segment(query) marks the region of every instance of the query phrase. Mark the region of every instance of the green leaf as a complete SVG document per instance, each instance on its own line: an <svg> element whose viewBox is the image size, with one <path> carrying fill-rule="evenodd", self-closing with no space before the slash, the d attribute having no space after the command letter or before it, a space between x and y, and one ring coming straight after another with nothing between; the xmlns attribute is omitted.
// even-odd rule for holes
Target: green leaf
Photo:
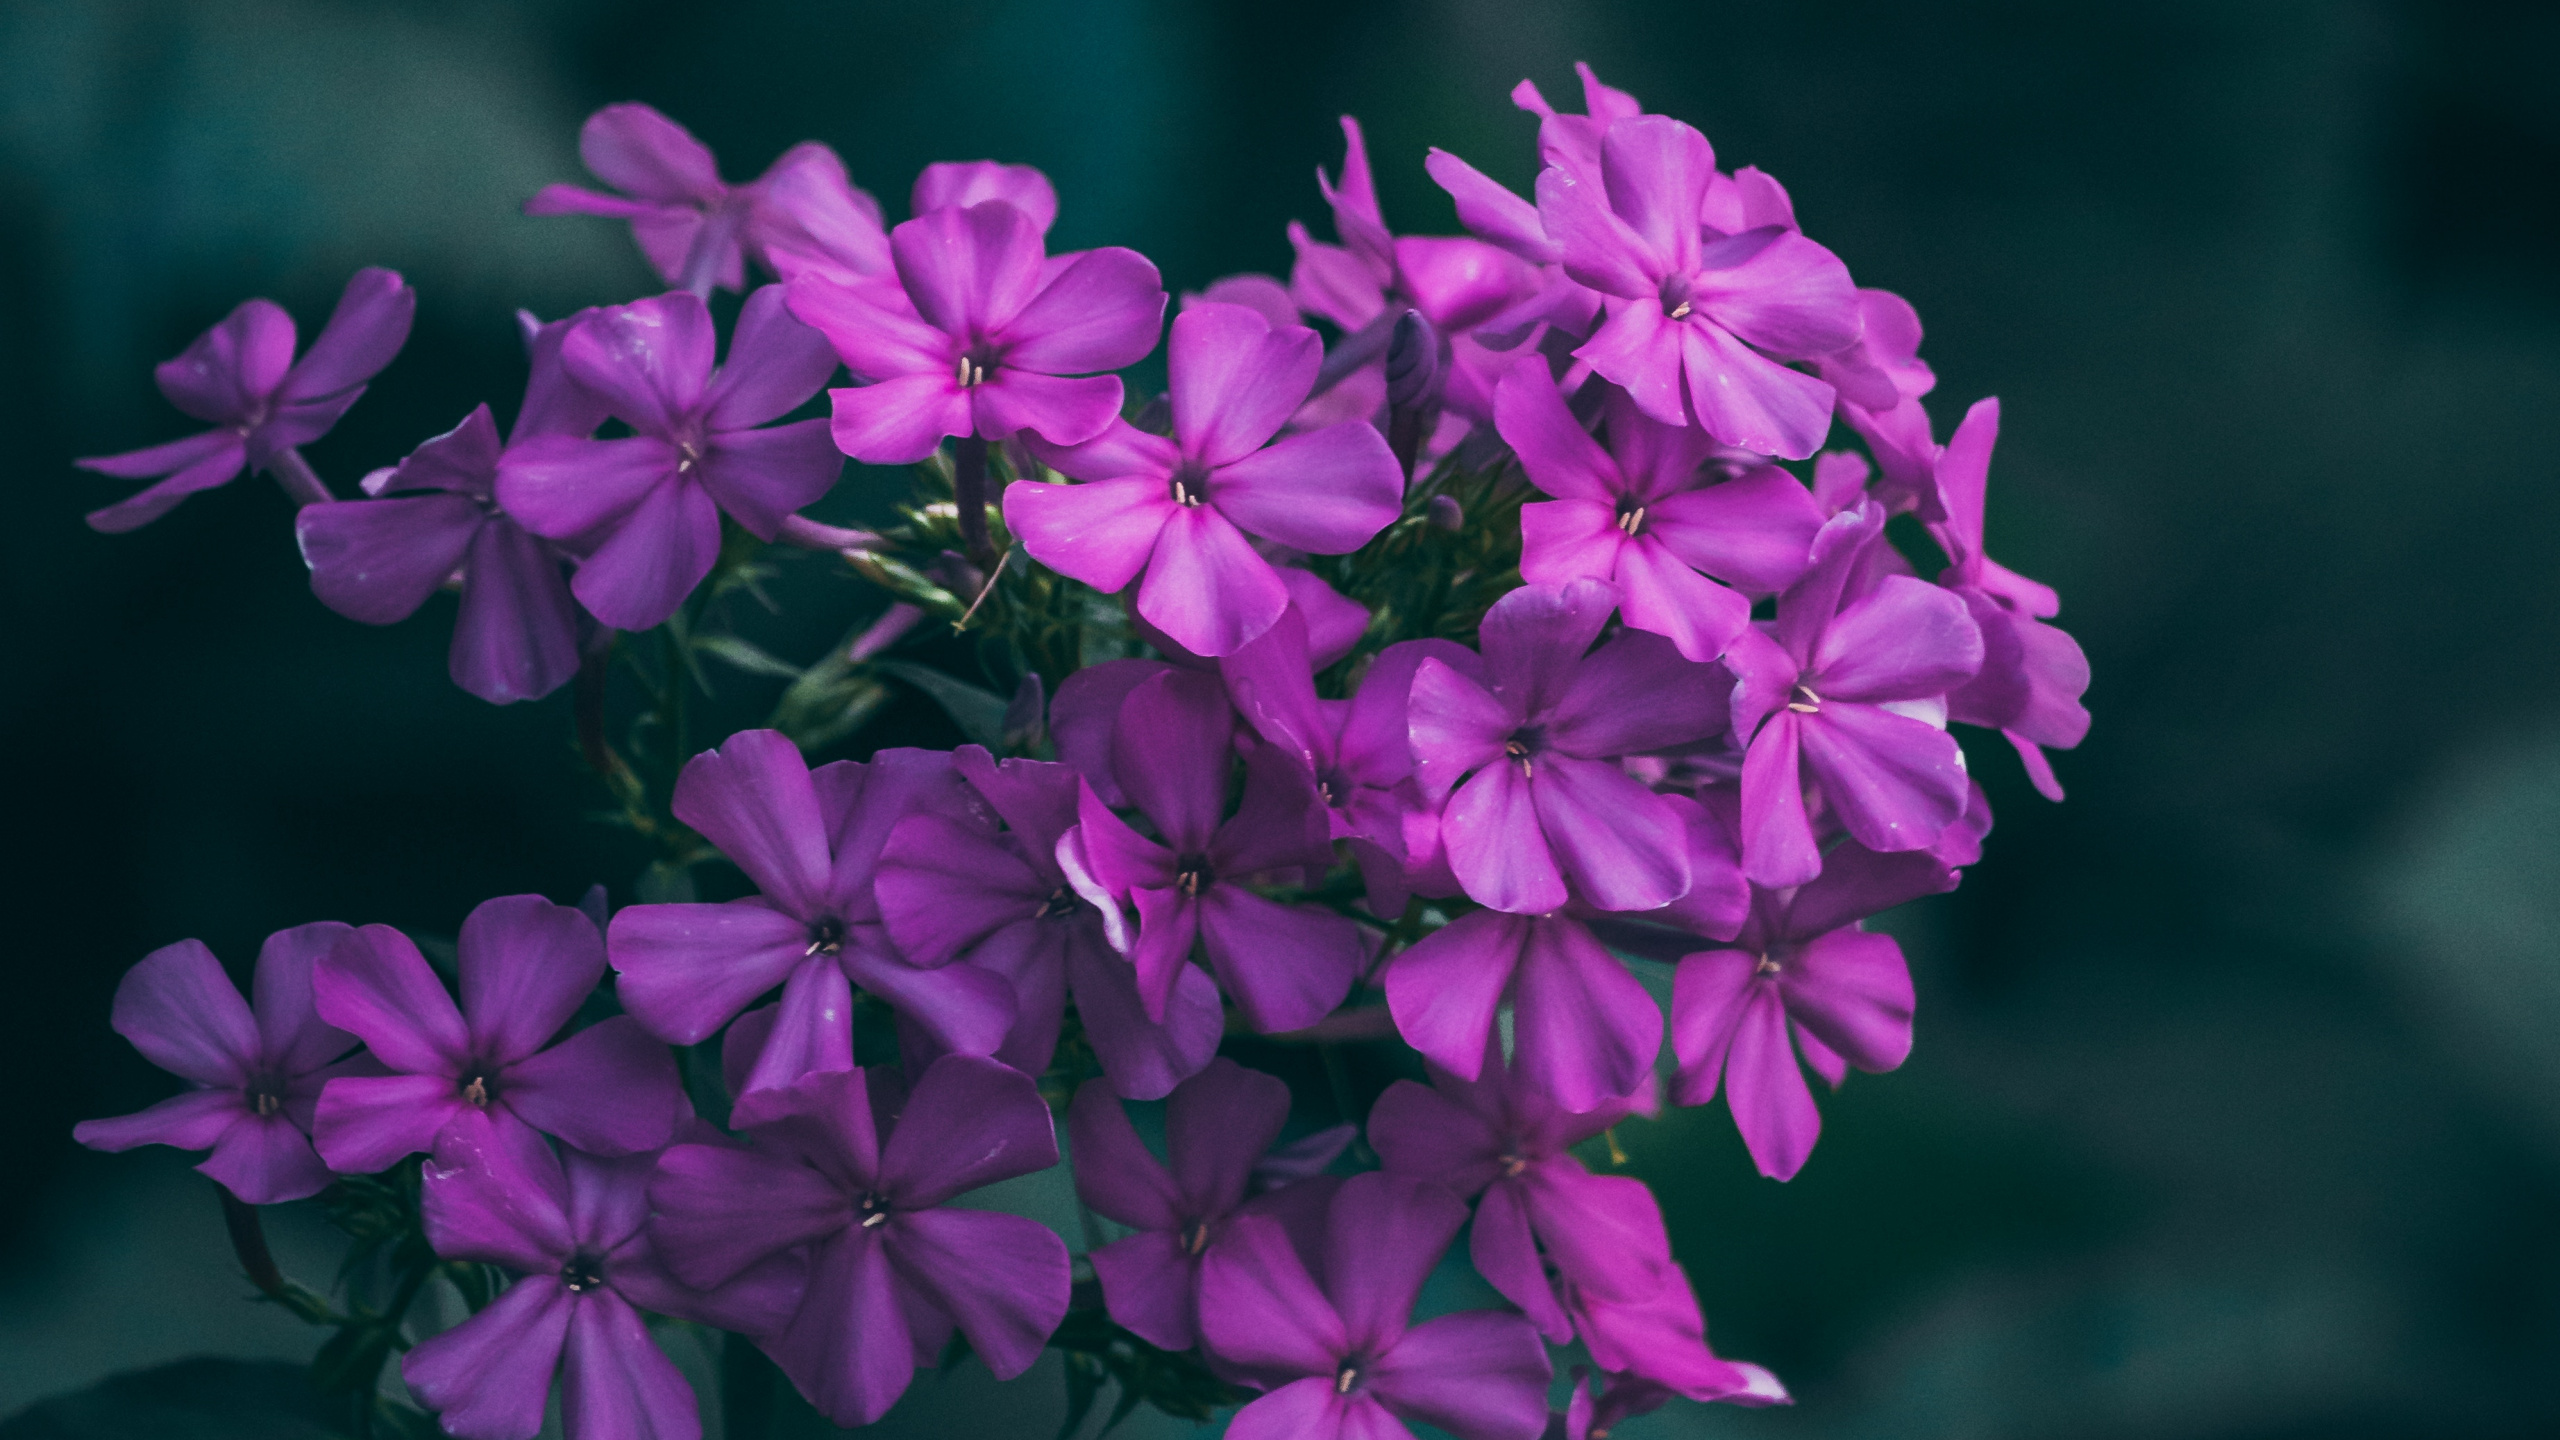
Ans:
<svg viewBox="0 0 2560 1440"><path fill-rule="evenodd" d="M753 643L735 635L717 634L695 638L691 643L695 650L748 673L793 681L801 676L803 669L777 657Z"/></svg>
<svg viewBox="0 0 2560 1440"><path fill-rule="evenodd" d="M882 661L877 668L920 689L941 706L969 740L1000 753L1004 747L1004 724L1009 702L1005 697L925 666L903 661Z"/></svg>

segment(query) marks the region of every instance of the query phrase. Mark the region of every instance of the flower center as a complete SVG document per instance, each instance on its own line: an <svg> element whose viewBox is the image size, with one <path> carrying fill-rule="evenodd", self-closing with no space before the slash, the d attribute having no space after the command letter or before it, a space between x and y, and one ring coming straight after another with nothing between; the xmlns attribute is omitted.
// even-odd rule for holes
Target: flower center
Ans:
<svg viewBox="0 0 2560 1440"><path fill-rule="evenodd" d="M1507 1153L1499 1157L1502 1173L1507 1178L1516 1178L1524 1172L1528 1164L1528 1159L1516 1153Z"/></svg>
<svg viewBox="0 0 2560 1440"><path fill-rule="evenodd" d="M1038 919L1061 919L1073 915L1081 905L1080 898L1067 885L1061 885L1051 892L1038 913Z"/></svg>
<svg viewBox="0 0 2560 1440"><path fill-rule="evenodd" d="M273 1116L281 1110L283 1102L281 1096L273 1091L262 1087L253 1091L250 1097L255 1113L261 1117Z"/></svg>
<svg viewBox="0 0 2560 1440"><path fill-rule="evenodd" d="M890 1217L889 1203L886 1197L874 1192L864 1194L858 1205L860 1227L866 1229L875 1228L887 1222Z"/></svg>
<svg viewBox="0 0 2560 1440"><path fill-rule="evenodd" d="M1764 952L1759 956L1755 973L1762 976L1768 976L1780 974L1784 967L1782 962L1771 953Z"/></svg>
<svg viewBox="0 0 2560 1440"><path fill-rule="evenodd" d="M845 933L843 922L835 917L826 917L812 923L809 929L809 942L803 956L826 955L839 955L842 949Z"/></svg>
<svg viewBox="0 0 2560 1440"><path fill-rule="evenodd" d="M464 1077L459 1092L465 1101L477 1108L486 1109L491 1099L490 1077L484 1073L473 1073Z"/></svg>
<svg viewBox="0 0 2560 1440"><path fill-rule="evenodd" d="M603 1257L581 1251L565 1263L561 1271L561 1278L565 1288L574 1293L581 1293L599 1288L604 1284Z"/></svg>
<svg viewBox="0 0 2560 1440"><path fill-rule="evenodd" d="M1335 1390L1338 1395L1349 1395L1361 1379L1361 1370L1356 1360L1346 1360L1341 1366L1335 1378Z"/></svg>
<svg viewBox="0 0 2560 1440"><path fill-rule="evenodd" d="M1794 689L1794 698L1790 699L1786 708L1793 712L1805 714L1818 713L1821 707L1821 699L1808 685L1798 684Z"/></svg>
<svg viewBox="0 0 2560 1440"><path fill-rule="evenodd" d="M1692 313L1691 282L1687 276L1670 276L1662 282L1659 298L1664 316L1672 320L1683 320Z"/></svg>
<svg viewBox="0 0 2560 1440"><path fill-rule="evenodd" d="M1204 1220L1196 1223L1182 1234L1184 1252L1188 1255L1196 1257L1202 1254L1207 1247L1210 1239L1210 1228L1208 1222Z"/></svg>
<svg viewBox="0 0 2560 1440"><path fill-rule="evenodd" d="M1175 467L1170 480L1170 496L1177 504L1189 508L1196 508L1202 504L1205 497L1206 469L1187 457Z"/></svg>
<svg viewBox="0 0 2560 1440"><path fill-rule="evenodd" d="M965 353L958 357L956 379L959 386L965 389L985 383L987 374L987 365L983 357Z"/></svg>
<svg viewBox="0 0 2560 1440"><path fill-rule="evenodd" d="M1617 528L1631 538L1638 536L1643 532L1647 513L1646 507L1640 504L1629 508L1622 508L1617 519Z"/></svg>
<svg viewBox="0 0 2560 1440"><path fill-rule="evenodd" d="M1185 860L1175 876L1175 888L1186 897L1197 897L1203 889L1214 883L1214 876L1205 858L1201 857L1192 857Z"/></svg>
<svg viewBox="0 0 2560 1440"><path fill-rule="evenodd" d="M1524 780L1533 776L1533 757L1545 748L1542 727L1523 727L1504 743L1504 755L1517 766Z"/></svg>
<svg viewBox="0 0 2560 1440"><path fill-rule="evenodd" d="M693 442L689 440L679 443L679 463L677 469L678 474L686 474L692 472L702 459L701 449Z"/></svg>

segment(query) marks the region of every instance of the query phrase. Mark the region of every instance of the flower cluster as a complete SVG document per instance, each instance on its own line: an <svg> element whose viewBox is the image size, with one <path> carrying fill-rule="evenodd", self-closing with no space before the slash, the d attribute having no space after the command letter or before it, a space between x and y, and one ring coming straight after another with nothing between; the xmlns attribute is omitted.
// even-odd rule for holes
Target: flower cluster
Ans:
<svg viewBox="0 0 2560 1440"><path fill-rule="evenodd" d="M699 1434L694 1397L639 1321L645 1310L731 1331L838 1425L871 1423L959 1337L1000 1378L1059 1346L1080 1408L1103 1376L1177 1414L1239 1404L1230 1434L1532 1438L1550 1427L1551 1344L1580 1343L1604 1379L1554 1396L1566 1434L1592 1434L1671 1399L1783 1402L1773 1375L1715 1355L1651 1189L1578 1153L1616 1124L1723 1095L1760 1171L1786 1180L1808 1161L1821 1121L1805 1076L1893 1070L1910 1051L1914 988L1900 948L1868 918L1959 882L1992 821L1951 724L2001 732L2046 796L2061 798L2046 752L2082 738L2087 667L2046 590L1983 553L1994 400L1935 442L1916 318L1799 229L1783 188L1584 71L1585 113L1560 112L1524 81L1543 167L1526 197L1437 150L1427 162L1470 234L1392 235L1354 122L1339 176L1318 175L1339 243L1292 225L1293 274L1227 276L1184 298L1168 329L1165 395L1132 400L1117 373L1155 351L1168 301L1154 266L1128 249L1047 253L1058 198L1036 170L984 162L929 167L897 225L814 143L739 186L665 116L620 104L589 120L582 153L619 196L555 185L527 208L621 217L672 291L542 324L524 317L533 375L504 438L487 407L336 500L298 458L398 347L409 292L369 270L302 362L275 307L249 303L160 374L173 402L225 428L90 468L175 477L92 520L123 529L252 464L309 479L296 525L317 596L352 619L389 624L456 588L455 681L490 701L534 699L582 675L579 738L633 827L665 847L633 905L493 899L469 915L445 967L387 926L303 925L268 942L248 1006L194 941L156 951L125 979L115 1026L195 1091L79 1132L85 1144L211 1149L204 1170L252 1205L315 1195L339 1177L414 1175L417 1284L443 1276L473 1314L420 1339L386 1319L410 1392L458 1437L532 1437L556 1379L570 1436ZM770 541L828 554L895 603L816 664L793 666L720 629L719 595L752 584ZM704 655L789 680L775 720L685 758L681 695ZM891 680L925 689L975 743L812 762L862 723ZM1087 1224L1080 1254L1041 1222L951 1201L1059 1163L1057 1110ZM921 495L879 534L810 520L845 460L918 466ZM1314 1097L1220 1052L1358 1048L1382 1089ZM1504 1308L1415 1317L1427 1280L1460 1235ZM980 675L932 671L900 646L928 614L978 632ZM621 751L604 727L618 655L654 704ZM741 899L697 899L691 871L718 856L746 879ZM1929 579L1888 529L1941 552Z"/></svg>

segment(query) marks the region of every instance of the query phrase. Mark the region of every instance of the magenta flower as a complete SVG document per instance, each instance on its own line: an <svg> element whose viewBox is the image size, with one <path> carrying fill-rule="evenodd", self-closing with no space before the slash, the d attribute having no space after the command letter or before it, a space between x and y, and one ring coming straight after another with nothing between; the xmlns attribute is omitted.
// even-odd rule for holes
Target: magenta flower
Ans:
<svg viewBox="0 0 2560 1440"><path fill-rule="evenodd" d="M815 394L835 368L823 339L786 313L781 287L765 287L746 299L733 334L727 364L714 371L715 330L701 299L680 291L594 312L579 323L562 342L563 367L635 432L617 440L554 435L517 440L500 459L497 495L501 505L529 531L562 542L583 556L571 589L595 617L621 630L649 629L670 617L718 559L722 511L760 538L771 540L789 515L826 494L843 468L820 419L766 426Z"/></svg>
<svg viewBox="0 0 2560 1440"><path fill-rule="evenodd" d="M650 1190L652 1239L678 1277L703 1289L726 1284L777 1253L811 1246L809 1282L790 1320L761 1344L813 1404L841 1426L868 1425L890 1409L919 1365L933 1364L956 1327L999 1379L1028 1369L1066 1311L1071 1279L1067 1247L1047 1227L1021 1216L944 1205L963 1192L1056 1164L1058 1153L1048 1110L1031 1079L990 1059L947 1055L926 1069L910 1095L898 1096L894 1070L815 1074L786 1093L746 1148L685 1144L667 1150Z"/></svg>
<svg viewBox="0 0 2560 1440"><path fill-rule="evenodd" d="M957 812L967 803L947 753L885 749L866 764L839 762L811 771L794 743L776 731L744 731L688 762L673 793L672 811L743 870L761 894L725 904L686 903L630 905L613 916L608 941L625 1009L650 1033L680 1045L706 1040L764 993L781 985L780 1013L738 1098L788 1085L809 1072L852 1069L851 1001L854 984L879 996L951 1050L986 1055L1003 1043L1015 1014L1010 987L995 973L969 966L922 969L900 958L882 927L873 882L884 845L897 823L921 809Z"/></svg>
<svg viewBox="0 0 2560 1440"><path fill-rule="evenodd" d="M1585 114L1558 111L1532 81L1524 79L1510 93L1516 107L1539 118L1539 148L1542 165L1562 169L1579 181L1597 182L1601 176L1603 138L1611 124L1647 113L1634 95L1604 84L1586 62L1576 62L1574 69L1583 89Z"/></svg>
<svg viewBox="0 0 2560 1440"><path fill-rule="evenodd" d="M938 162L924 166L911 190L910 214L920 216L944 208L965 208L990 201L1009 203L1022 212L1043 236L1052 228L1060 204L1053 185L1042 172L1033 166L984 161Z"/></svg>
<svg viewBox="0 0 2560 1440"><path fill-rule="evenodd" d="M1923 850L1883 856L1851 841L1830 851L1819 876L1798 889L1774 892L1755 887L1751 914L1731 947L1693 954L1680 961L1674 988L1673 1043L1681 1064L1673 1096L1684 1106L1711 1101L1722 1078L1734 1117L1759 1170L1773 1179L1791 1179L1819 1138L1820 1119L1788 1038L1834 1088L1851 1065L1874 1074L1895 1069L1910 1051L1913 990L1901 949L1891 936L1862 931L1857 921L1914 898L1955 889L1959 874Z"/></svg>
<svg viewBox="0 0 2560 1440"><path fill-rule="evenodd" d="M1754 1408L1793 1403L1790 1395L1774 1374L1758 1365L1719 1358L1706 1345L1704 1324L1694 1291L1683 1270L1676 1264L1666 1267L1661 1284L1643 1301L1620 1302L1585 1293L1569 1281L1561 1286L1576 1329L1595 1365L1625 1384L1631 1380L1698 1401L1717 1401Z"/></svg>
<svg viewBox="0 0 2560 1440"><path fill-rule="evenodd" d="M1487 612L1480 629L1486 681L1481 683L1440 660L1424 658L1412 680L1409 727L1418 780L1427 799L1447 802L1442 824L1451 869L1470 897L1497 910L1529 915L1555 912L1574 893L1608 911L1656 909L1686 893L1692 881L1679 816L1613 762L1623 755L1670 747L1701 738L1716 726L1722 671L1684 661L1668 640L1640 632L1627 632L1585 657L1617 603L1609 585L1578 579L1564 586L1528 585L1506 594Z"/></svg>
<svg viewBox="0 0 2560 1440"><path fill-rule="evenodd" d="M1960 596L1983 637L1984 661L1976 676L1948 696L1949 719L2000 730L2017 751L2039 793L2058 803L2064 794L2042 747L2072 748L2085 736L2091 719L2080 699L2091 679L2087 658L2071 635L2042 621L2059 612L2059 598L2051 588L2013 573L1987 557L1983 545L1983 518L1988 466L1997 435L1999 408L1996 398L1976 402L1934 464L1933 486L1946 518L1930 531L1952 562L1939 581Z"/></svg>
<svg viewBox="0 0 2560 1440"><path fill-rule="evenodd" d="M1158 438L1119 421L1088 444L1034 447L1051 466L1089 483L1065 486L1018 480L1004 492L1004 518L1034 559L1103 591L1117 592L1143 576L1135 608L1145 619L1197 656L1226 656L1268 629L1289 605L1289 591L1248 535L1322 555L1355 551L1402 512L1403 474L1381 434L1352 420L1268 444L1310 392L1322 346L1311 330L1276 327L1246 307L1206 303L1186 309L1173 322L1169 358L1174 435Z"/></svg>
<svg viewBox="0 0 2560 1440"><path fill-rule="evenodd" d="M1374 1171L1344 1181L1330 1205L1319 1284L1277 1220L1256 1216L1238 1217L1205 1256L1198 1284L1202 1344L1217 1363L1267 1390L1236 1413L1226 1432L1232 1440L1411 1440L1406 1420L1437 1426L1462 1440L1534 1440L1546 1425L1545 1391L1553 1371L1533 1325L1516 1315L1489 1311L1459 1312L1411 1326L1409 1316L1423 1283L1468 1215L1464 1203L1437 1186Z"/></svg>
<svg viewBox="0 0 2560 1440"><path fill-rule="evenodd" d="M1202 1257L1236 1214L1253 1212L1247 1198L1255 1170L1286 1122L1291 1101L1286 1083L1221 1057L1173 1090L1164 1116L1170 1168L1146 1149L1118 1100L1104 1083L1089 1081L1078 1090L1068 1118L1077 1195L1091 1209L1138 1232L1092 1250L1090 1257L1111 1317L1149 1343L1171 1351L1189 1350L1198 1340L1197 1283Z"/></svg>
<svg viewBox="0 0 2560 1440"><path fill-rule="evenodd" d="M1748 740L1740 787L1744 869L1753 883L1775 889L1805 883L1821 871L1822 857L1805 805L1803 771L1809 767L1828 807L1858 842L1876 851L1916 850L1930 845L1965 812L1967 786L1960 749L1943 728L1946 696L1973 676L1983 662L1983 637L1957 595L1906 575L1888 574L1853 588L1882 537L1883 511L1871 506L1834 517L1815 539L1812 566L1778 599L1775 623L1767 636L1757 631L1734 651L1733 733Z"/></svg>
<svg viewBox="0 0 2560 1440"><path fill-rule="evenodd" d="M312 1002L312 973L320 957L352 931L342 923L319 922L276 932L263 944L253 978L254 1008L245 1002L210 949L192 938L155 950L129 971L117 988L112 1026L157 1066L199 1087L127 1116L81 1122L72 1132L78 1144L113 1153L152 1143L213 1152L197 1168L249 1204L278 1203L317 1194L332 1178L308 1138L324 1083L363 1064L334 1064L357 1044L355 1037L322 1021Z"/></svg>
<svg viewBox="0 0 2560 1440"><path fill-rule="evenodd" d="M477 1111L502 1124L523 1123L595 1154L624 1155L666 1144L684 1103L672 1056L626 1016L611 1017L549 1044L605 974L604 946L593 920L578 910L527 894L484 901L466 917L459 936L460 1008L409 938L389 926L371 925L351 933L318 962L312 986L321 1018L361 1039L388 1074L333 1078L320 1094L314 1135L321 1155L341 1174L376 1172L408 1154L431 1149L449 1122Z"/></svg>
<svg viewBox="0 0 2560 1440"><path fill-rule="evenodd" d="M1061 859L1082 862L1076 885L1101 905L1127 898L1138 910L1138 934L1127 944L1148 1016L1161 1024L1196 941L1202 942L1219 981L1251 1027L1265 1033L1302 1029L1341 1003L1365 964L1365 947L1353 921L1317 907L1284 905L1248 889L1247 881L1265 872L1328 868L1332 860L1325 815L1309 781L1291 758L1266 746L1247 756L1244 795L1236 815L1222 819L1233 762L1234 719L1216 678L1195 672L1170 669L1138 686L1120 708L1112 760L1120 788L1153 825L1157 839L1148 839L1110 811L1085 787L1079 792L1079 855L1061 850Z"/></svg>
<svg viewBox="0 0 2560 1440"><path fill-rule="evenodd" d="M1515 915L1486 909L1459 917L1398 954L1389 962L1382 981L1399 1033L1428 1059L1465 1080L1477 1079L1500 1005L1507 999L1513 1004L1518 1073L1567 1112L1587 1113L1639 1088L1659 1052L1663 1028L1662 1012L1642 986L1579 920L1556 915Z"/></svg>
<svg viewBox="0 0 2560 1440"><path fill-rule="evenodd" d="M262 299L247 300L175 358L156 367L155 378L164 396L182 413L218 427L186 438L118 455L75 460L78 467L124 480L167 476L139 493L87 515L91 527L106 533L127 532L155 520L193 493L225 484L244 471L288 467L288 488L301 504L328 497L294 450L325 435L365 391L366 383L396 356L410 331L416 296L396 272L368 266L351 278L319 338L296 362L294 321L280 306Z"/></svg>
<svg viewBox="0 0 2560 1440"><path fill-rule="evenodd" d="M856 376L875 383L834 391L833 439L842 452L866 463L903 464L924 459L948 436L1004 439L1027 430L1055 444L1078 444L1102 432L1118 415L1123 391L1117 377L1099 373L1132 364L1154 349L1166 300L1155 267L1132 250L1110 247L1045 262L1040 223L1013 203L987 200L924 212L891 231L889 248L905 302L817 275L791 285L791 310L823 333Z"/></svg>
<svg viewBox="0 0 2560 1440"><path fill-rule="evenodd" d="M1834 399L1832 385L1786 367L1785 361L1815 359L1852 345L1861 333L1855 288L1837 257L1795 231L1774 225L1710 240L1699 223L1715 167L1707 139L1692 127L1661 116L1639 116L1610 123L1601 145L1599 174L1588 178L1554 167L1538 177L1538 201L1548 234L1561 246L1563 267L1574 279L1614 298L1606 322L1575 354L1665 425L1695 422L1718 440L1757 453L1800 459L1813 454L1828 431Z"/></svg>
<svg viewBox="0 0 2560 1440"><path fill-rule="evenodd" d="M874 890L888 936L912 963L933 968L954 961L991 971L1012 985L1016 1006L1014 1024L995 1056L1029 1074L1041 1074L1052 1060L1070 991L1086 1036L1113 1090L1132 1099L1159 1099L1211 1061L1224 1028L1216 982L1194 967L1183 967L1161 1025L1149 1019L1140 999L1134 969L1110 944L1103 915L1073 888L1057 857L1060 842L1077 823L1077 776L1067 765L1020 759L997 761L981 746L963 746L952 761L993 817L920 810L899 823L882 853Z"/></svg>
<svg viewBox="0 0 2560 1440"><path fill-rule="evenodd" d="M1486 1056L1482 1077L1470 1082L1434 1066L1429 1087L1401 1079L1381 1093L1369 1119L1368 1135L1388 1172L1437 1183L1466 1200L1482 1195L1470 1233L1470 1256L1478 1272L1528 1315L1554 1344L1568 1343L1573 1331L1546 1270L1549 1263L1585 1292L1630 1301L1649 1297L1672 1262L1659 1208L1645 1183L1628 1176L1593 1176L1569 1148L1656 1104L1649 1077L1636 1095L1608 1100L1580 1114L1563 1111L1539 1088L1506 1068L1496 1048Z"/></svg>
<svg viewBox="0 0 2560 1440"><path fill-rule="evenodd" d="M779 1328L798 1300L799 1266L786 1257L759 1267L710 1293L695 1291L664 1271L647 1235L647 1185L657 1158L651 1152L607 1161L573 1151L557 1157L537 1135L521 1127L465 1124L447 1129L422 1175L421 1205L427 1238L440 1258L498 1264L521 1274L494 1302L453 1328L419 1343L401 1359L401 1376L448 1433L469 1440L530 1440L539 1432L555 1372L562 1378L562 1417L569 1440L696 1440L702 1430L694 1393L645 1328L642 1310L674 1314L755 1336Z"/></svg>
<svg viewBox="0 0 2560 1440"><path fill-rule="evenodd" d="M1603 404L1606 450L1575 419L1539 359L1530 359L1505 375L1496 397L1496 426L1538 488L1554 498L1522 507L1522 578L1530 584L1560 584L1584 578L1612 583L1628 625L1669 638L1691 661L1714 661L1749 623L1750 594L1774 594L1798 578L1824 516L1802 484L1777 466L1758 466L1722 483L1706 466L1717 447L1701 430L1656 422L1614 387Z"/></svg>
<svg viewBox="0 0 2560 1440"><path fill-rule="evenodd" d="M456 685L494 704L539 698L573 677L579 665L578 615L557 549L529 532L497 505L495 491L502 447L485 403L452 431L425 442L395 469L366 478L367 500L321 502L306 506L296 515L296 536L318 599L342 615L369 624L390 624L406 618L455 575L460 576L460 609L448 663ZM606 416L602 402L566 375L559 362L561 344L578 317L535 326L526 315L533 374L513 435L590 435Z"/></svg>
<svg viewBox="0 0 2560 1440"><path fill-rule="evenodd" d="M757 181L733 186L721 181L713 153L679 124L643 103L606 105L581 127L580 154L591 172L627 194L609 195L566 184L547 185L524 205L528 215L588 214L627 219L642 253L668 285L706 297L714 287L742 290L750 255L787 277L808 268L869 275L887 267L878 203L848 183L841 160L825 146L810 141L784 152Z"/></svg>

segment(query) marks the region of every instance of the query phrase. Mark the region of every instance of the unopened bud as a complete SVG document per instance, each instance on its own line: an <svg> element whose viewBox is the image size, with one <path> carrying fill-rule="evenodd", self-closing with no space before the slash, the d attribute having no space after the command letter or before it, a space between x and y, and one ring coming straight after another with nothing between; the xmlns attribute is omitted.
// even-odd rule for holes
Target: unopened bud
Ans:
<svg viewBox="0 0 2560 1440"><path fill-rule="evenodd" d="M1392 409L1407 410L1423 408L1436 393L1439 375L1440 345L1437 330L1418 310L1407 309L1396 321L1386 354L1384 367L1388 402Z"/></svg>
<svg viewBox="0 0 2560 1440"><path fill-rule="evenodd" d="M892 605L854 640L847 653L847 659L858 663L869 659L889 649L914 628L924 617L925 611L903 601Z"/></svg>
<svg viewBox="0 0 2560 1440"><path fill-rule="evenodd" d="M1432 496L1426 506L1425 515L1428 524L1447 532L1456 533L1462 530L1464 523L1463 507L1452 497L1445 494Z"/></svg>

